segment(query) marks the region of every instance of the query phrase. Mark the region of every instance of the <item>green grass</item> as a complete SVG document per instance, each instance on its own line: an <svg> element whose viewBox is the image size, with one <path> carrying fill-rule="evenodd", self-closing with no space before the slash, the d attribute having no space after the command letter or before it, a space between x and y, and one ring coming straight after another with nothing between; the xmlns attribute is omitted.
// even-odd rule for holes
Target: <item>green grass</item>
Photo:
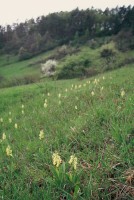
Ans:
<svg viewBox="0 0 134 200"><path fill-rule="evenodd" d="M0 199L9 200L32 200L43 199L47 200L71 199L83 200L116 199L132 199L132 190L134 189L130 178L133 174L134 159L133 150L134 140L133 136L134 130L133 110L134 104L134 95L133 91L134 81L134 67L133 65L108 73L102 74L91 79L77 80L76 79L65 81L52 81L25 86L3 89L0 90L0 116L3 120L0 124L0 138L2 139L2 134L6 133L6 139L1 141L0 146ZM57 169L53 164L52 159L52 155L57 150L63 161ZM71 155L75 155L79 161L75 171L68 163ZM9 144L11 148L13 157L6 155L6 149ZM39 137L40 130L44 130L44 139L40 140ZM125 95L121 97L121 90L125 91ZM47 99L47 108L44 107L45 99ZM99 80L98 84L93 83L95 79ZM94 97L90 94L94 90ZM18 128L14 129L17 122ZM11 117L12 123L8 122ZM21 113L24 109L24 114Z"/></svg>

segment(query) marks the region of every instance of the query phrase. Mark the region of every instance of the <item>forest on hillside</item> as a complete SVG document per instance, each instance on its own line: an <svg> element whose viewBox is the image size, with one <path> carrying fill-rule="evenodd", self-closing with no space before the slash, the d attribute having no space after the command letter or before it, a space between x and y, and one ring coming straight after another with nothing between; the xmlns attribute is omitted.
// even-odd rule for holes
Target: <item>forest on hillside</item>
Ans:
<svg viewBox="0 0 134 200"><path fill-rule="evenodd" d="M27 59L42 52L55 48L57 46L65 44L78 45L85 43L86 41L94 39L95 37L114 36L116 35L115 39L118 45L119 49L124 51L128 49L134 49L134 7L128 6L128 7L123 6L110 9L106 8L103 12L101 9L94 9L94 8L83 10L76 9L70 12L66 12L52 13L46 16L42 16L37 18L36 20L32 19L28 20L23 23L15 23L12 25L0 26L0 54L13 54L18 55L19 60Z"/></svg>

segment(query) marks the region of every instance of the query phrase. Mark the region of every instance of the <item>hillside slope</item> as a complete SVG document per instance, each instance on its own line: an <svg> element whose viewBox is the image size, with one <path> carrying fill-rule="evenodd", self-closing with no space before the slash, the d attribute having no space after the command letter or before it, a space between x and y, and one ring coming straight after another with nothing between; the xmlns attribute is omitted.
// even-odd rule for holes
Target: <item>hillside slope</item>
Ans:
<svg viewBox="0 0 134 200"><path fill-rule="evenodd" d="M103 42L99 39L98 41L101 45L94 47L96 48L91 48L91 44L87 43L78 47L68 45L60 46L54 49L55 50L48 51L32 58L24 61L18 61L17 56L5 55L0 55L0 87L8 87L12 86L21 85L48 80L48 78L44 78L45 74L42 74L41 69L41 64L45 63L49 60L53 60L57 62L56 70L54 75L52 79L63 79L76 78L89 77L108 70L111 70L122 67L128 64L134 63L133 51L131 50L123 52L117 50L115 44L112 40L108 43L109 38L103 38ZM110 49L116 55L108 59L101 57L101 53L103 49Z"/></svg>
<svg viewBox="0 0 134 200"><path fill-rule="evenodd" d="M79 199L83 200L94 199L132 199L134 194L133 181L133 172L134 159L133 150L134 140L133 136L134 128L133 112L134 102L134 95L133 91L134 81L134 69L132 65L114 71L99 75L90 79L78 80L72 79L70 80L47 82L5 89L0 90L0 152L0 183L0 199L7 199L23 200L46 199L52 200L65 199ZM75 156L70 159L71 155ZM52 155L54 160L52 161Z"/></svg>

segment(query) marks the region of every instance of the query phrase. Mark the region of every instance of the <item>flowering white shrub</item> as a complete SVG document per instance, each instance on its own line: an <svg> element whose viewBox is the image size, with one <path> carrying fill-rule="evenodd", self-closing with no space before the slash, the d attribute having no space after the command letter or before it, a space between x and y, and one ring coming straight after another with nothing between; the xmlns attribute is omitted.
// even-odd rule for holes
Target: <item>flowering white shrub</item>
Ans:
<svg viewBox="0 0 134 200"><path fill-rule="evenodd" d="M55 60L50 60L46 61L46 63L42 64L41 65L41 72L46 76L50 76L54 75L56 66L57 66L57 61Z"/></svg>

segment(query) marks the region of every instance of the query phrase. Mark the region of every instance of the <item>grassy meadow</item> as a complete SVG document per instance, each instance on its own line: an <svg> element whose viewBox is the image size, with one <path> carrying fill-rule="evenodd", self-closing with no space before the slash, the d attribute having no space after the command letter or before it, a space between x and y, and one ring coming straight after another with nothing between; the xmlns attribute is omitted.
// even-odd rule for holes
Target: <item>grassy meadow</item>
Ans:
<svg viewBox="0 0 134 200"><path fill-rule="evenodd" d="M77 79L52 81L37 83L29 85L10 88L0 89L0 186L0 199L9 200L39 200L98 200L103 199L107 200L116 199L124 199L126 200L133 199L134 195L133 181L134 177L134 156L133 152L134 140L134 120L133 116L134 104L134 65L127 65L126 67L99 75L89 79ZM3 69L2 74L6 73ZM29 61L23 61L24 64Z"/></svg>

